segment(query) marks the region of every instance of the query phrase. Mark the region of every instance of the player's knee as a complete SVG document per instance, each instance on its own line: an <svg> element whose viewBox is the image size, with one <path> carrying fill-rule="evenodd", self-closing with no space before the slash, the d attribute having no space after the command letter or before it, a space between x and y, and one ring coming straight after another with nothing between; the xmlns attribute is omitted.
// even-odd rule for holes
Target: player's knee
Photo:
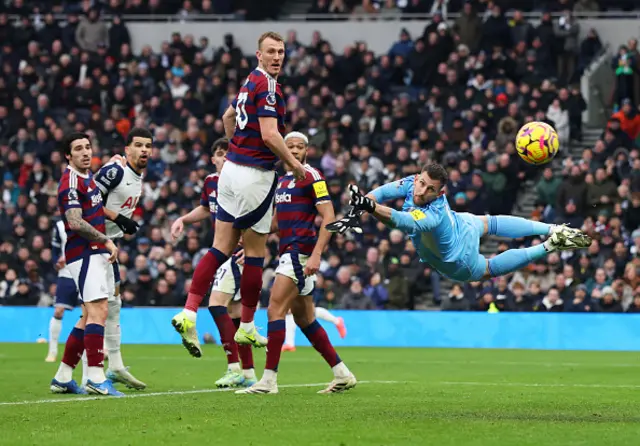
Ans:
<svg viewBox="0 0 640 446"><path fill-rule="evenodd" d="M65 308L60 306L54 308L54 318L61 320L63 317L65 310Z"/></svg>
<svg viewBox="0 0 640 446"><path fill-rule="evenodd" d="M228 303L230 298L227 294L219 292L213 292L210 296L209 302L209 306L227 306Z"/></svg>
<svg viewBox="0 0 640 446"><path fill-rule="evenodd" d="M272 298L269 303L268 309L267 311L269 320L277 320L284 319L288 311L288 307L287 302L283 299L274 299Z"/></svg>
<svg viewBox="0 0 640 446"><path fill-rule="evenodd" d="M249 229L244 232L243 237L243 246L245 253L245 257L265 257L266 242L268 234L260 234L256 232L251 229Z"/></svg>
<svg viewBox="0 0 640 446"><path fill-rule="evenodd" d="M236 319L241 317L241 306L240 302L231 302L228 307L228 311L229 315L232 319Z"/></svg>
<svg viewBox="0 0 640 446"><path fill-rule="evenodd" d="M96 323L104 325L108 316L108 311L109 309L107 299L102 299L85 304L87 311L87 323Z"/></svg>

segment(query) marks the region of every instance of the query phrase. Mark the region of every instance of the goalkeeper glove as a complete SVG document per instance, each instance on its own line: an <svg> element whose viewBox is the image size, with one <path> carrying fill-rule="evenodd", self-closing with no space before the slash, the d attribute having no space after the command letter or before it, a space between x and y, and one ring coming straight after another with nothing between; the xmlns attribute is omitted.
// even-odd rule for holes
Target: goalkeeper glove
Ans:
<svg viewBox="0 0 640 446"><path fill-rule="evenodd" d="M349 211L343 218L332 223L326 225L326 228L329 232L343 234L351 230L359 234L361 234L363 231L360 225L359 217L363 214L364 211L359 211L354 208Z"/></svg>
<svg viewBox="0 0 640 446"><path fill-rule="evenodd" d="M135 234L140 227L138 223L133 220L122 215L118 214L114 222L125 234L130 235Z"/></svg>
<svg viewBox="0 0 640 446"><path fill-rule="evenodd" d="M361 193L358 186L350 184L348 187L349 191L350 199L349 204L354 207L355 210L361 211L365 211L369 213L373 213L375 211L376 205L375 201Z"/></svg>

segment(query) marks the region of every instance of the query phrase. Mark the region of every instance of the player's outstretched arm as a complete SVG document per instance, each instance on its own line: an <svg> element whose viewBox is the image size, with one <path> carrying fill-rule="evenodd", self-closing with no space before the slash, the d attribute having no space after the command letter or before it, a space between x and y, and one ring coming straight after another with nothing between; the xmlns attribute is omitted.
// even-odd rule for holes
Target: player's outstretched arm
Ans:
<svg viewBox="0 0 640 446"><path fill-rule="evenodd" d="M105 243L109 240L105 234L97 230L82 218L82 210L79 208L72 208L65 211L65 216L71 230L76 231L81 236L91 241Z"/></svg>
<svg viewBox="0 0 640 446"><path fill-rule="evenodd" d="M368 193L366 196L372 199L377 203L381 203L406 197L408 189L407 189L409 182L406 178L401 180L395 181L381 186Z"/></svg>
<svg viewBox="0 0 640 446"><path fill-rule="evenodd" d="M208 207L201 205L199 205L187 214L179 218L172 224L171 229L171 234L174 241L181 235L184 229L184 224L191 224L199 222L206 219L210 216L210 211Z"/></svg>
<svg viewBox="0 0 640 446"><path fill-rule="evenodd" d="M223 115L222 119L225 132L225 136L229 139L233 138L235 130L236 122L236 112L233 106L230 105L227 109Z"/></svg>
<svg viewBox="0 0 640 446"><path fill-rule="evenodd" d="M259 118L262 139L269 149L273 151L283 162L292 168L295 178L300 181L306 177L306 171L304 167L294 156L288 148L287 148L283 138L278 129L277 118L271 117L262 117Z"/></svg>
<svg viewBox="0 0 640 446"><path fill-rule="evenodd" d="M322 224L321 224L316 244L304 270L304 274L307 276L314 274L318 271L321 261L321 256L329 242L332 234L327 230L326 225L332 223L336 220L335 213L332 202L330 200L325 202L319 203L316 206L318 213L322 218Z"/></svg>

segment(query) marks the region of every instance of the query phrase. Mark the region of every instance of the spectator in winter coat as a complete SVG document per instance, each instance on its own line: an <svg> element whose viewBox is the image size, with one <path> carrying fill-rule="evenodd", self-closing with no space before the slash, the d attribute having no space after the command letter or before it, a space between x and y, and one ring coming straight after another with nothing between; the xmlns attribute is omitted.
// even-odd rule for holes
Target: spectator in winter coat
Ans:
<svg viewBox="0 0 640 446"><path fill-rule="evenodd" d="M555 288L550 288L546 296L539 302L538 302L534 308L534 311L545 312L564 312L564 303L559 294L558 290Z"/></svg>
<svg viewBox="0 0 640 446"><path fill-rule="evenodd" d="M618 297L616 293L612 287L608 286L602 289L602 296L599 303L598 308L599 312L610 313L622 313L623 309Z"/></svg>
<svg viewBox="0 0 640 446"><path fill-rule="evenodd" d="M400 40L394 43L388 53L389 57L393 59L397 56L401 56L406 59L410 53L414 45L409 32L406 28L403 28L400 33Z"/></svg>
<svg viewBox="0 0 640 446"><path fill-rule="evenodd" d="M460 16L456 21L454 25L455 32L456 30L460 38L460 43L466 45L473 53L477 49L481 41L482 33L482 20L478 16L471 2L467 1Z"/></svg>
<svg viewBox="0 0 640 446"><path fill-rule="evenodd" d="M558 176L554 175L553 170L549 167L544 169L542 177L536 186L539 201L546 206L549 205L553 207L556 206L556 201L557 193L562 181Z"/></svg>
<svg viewBox="0 0 640 446"><path fill-rule="evenodd" d="M560 141L560 147L562 147L569 142L570 134L570 128L569 115L568 111L562 109L559 99L555 99L551 104L547 110L547 118L553 122Z"/></svg>
<svg viewBox="0 0 640 446"><path fill-rule="evenodd" d="M109 41L108 29L105 23L100 21L98 9L92 8L89 11L86 17L82 19L76 30L76 40L79 46L84 50L90 51L94 52L98 50L98 45L106 43Z"/></svg>
<svg viewBox="0 0 640 446"><path fill-rule="evenodd" d="M569 177L564 179L558 190L556 210L560 213L563 213L569 201L573 201L578 215L583 215L587 209L587 185L584 181L584 177L579 166L575 165L571 167L571 168Z"/></svg>
<svg viewBox="0 0 640 446"><path fill-rule="evenodd" d="M580 284L576 289L572 300L566 302L565 310L568 312L592 312L592 307L586 300L587 292L587 288L584 284Z"/></svg>
<svg viewBox="0 0 640 446"><path fill-rule="evenodd" d="M620 110L612 115L612 119L617 119L620 123L621 128L629 137L634 142L640 133L640 115L635 108L634 108L630 99L624 99L622 102L622 106Z"/></svg>
<svg viewBox="0 0 640 446"><path fill-rule="evenodd" d="M617 190L615 182L607 176L605 169L601 168L596 170L595 177L593 184L589 184L587 190L587 197L589 205L588 213L592 216L597 216L601 211L605 211L610 215L617 197Z"/></svg>
<svg viewBox="0 0 640 446"><path fill-rule="evenodd" d="M374 309L375 306L372 300L364 292L360 280L354 280L351 285L350 291L343 296L340 302L340 308L345 309L352 309L361 310Z"/></svg>

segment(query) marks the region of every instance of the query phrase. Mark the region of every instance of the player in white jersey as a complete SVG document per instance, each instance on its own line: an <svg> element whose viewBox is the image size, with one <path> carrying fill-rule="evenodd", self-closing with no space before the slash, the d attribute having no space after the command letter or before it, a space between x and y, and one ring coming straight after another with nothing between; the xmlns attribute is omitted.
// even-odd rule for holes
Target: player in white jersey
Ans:
<svg viewBox="0 0 640 446"><path fill-rule="evenodd" d="M142 193L143 179L143 170L146 168L151 151L153 142L151 131L143 128L133 128L128 134L125 148L126 164L116 161L105 164L95 176L95 182L103 196L106 219L106 235L112 240L117 240L127 234L135 234L140 226L132 218ZM120 311L122 303L120 296L120 276L118 263L114 261L115 294L114 299L109 301L108 315L105 327L105 346L109 359L109 368L106 375L111 381L124 383L127 387L140 390L145 388L146 384L135 378L124 365L120 350L121 341L120 322Z"/></svg>
<svg viewBox="0 0 640 446"><path fill-rule="evenodd" d="M57 358L59 337L61 330L63 317L65 310L73 310L78 304L78 293L77 288L70 272L66 264L64 253L67 237L62 220L58 220L53 228L52 235L52 251L55 268L58 272L58 276L56 288L56 293L54 305L54 313L50 321L49 328L49 345L48 354L45 360L47 362L56 362Z"/></svg>

